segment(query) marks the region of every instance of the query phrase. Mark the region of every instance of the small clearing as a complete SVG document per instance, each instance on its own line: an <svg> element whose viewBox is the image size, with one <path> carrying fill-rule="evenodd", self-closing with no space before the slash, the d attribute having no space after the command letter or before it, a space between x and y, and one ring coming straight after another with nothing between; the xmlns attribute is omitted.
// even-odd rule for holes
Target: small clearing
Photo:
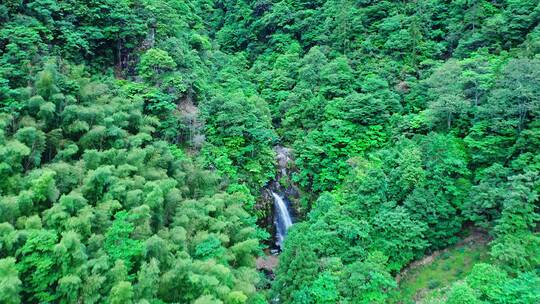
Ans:
<svg viewBox="0 0 540 304"><path fill-rule="evenodd" d="M392 294L389 302L398 304L423 303L428 303L444 294L444 290L453 283L462 279L471 271L473 266L477 263L483 262L488 260L488 239L485 235L479 234L474 234L459 242L456 246L443 250L437 251L432 254L414 262L400 273L396 279L399 285L398 290Z"/></svg>

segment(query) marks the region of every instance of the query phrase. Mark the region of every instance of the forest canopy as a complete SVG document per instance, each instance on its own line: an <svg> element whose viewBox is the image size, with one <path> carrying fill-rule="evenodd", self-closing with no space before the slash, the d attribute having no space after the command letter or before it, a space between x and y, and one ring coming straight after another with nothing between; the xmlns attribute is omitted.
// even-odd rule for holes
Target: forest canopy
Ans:
<svg viewBox="0 0 540 304"><path fill-rule="evenodd" d="M489 255L458 280L438 289L437 303L539 303L540 299L540 6L539 0L422 0L412 1L330 0L299 1L277 0L70 0L9 0L0 2L0 303L136 303L251 304L410 303L398 297L400 274L417 259L454 246L473 233L486 238ZM262 195L274 182L297 191L291 203L298 220L291 228L272 275L257 270L256 259L269 251L272 209ZM284 179L277 170L275 146L290 147L293 160Z"/></svg>

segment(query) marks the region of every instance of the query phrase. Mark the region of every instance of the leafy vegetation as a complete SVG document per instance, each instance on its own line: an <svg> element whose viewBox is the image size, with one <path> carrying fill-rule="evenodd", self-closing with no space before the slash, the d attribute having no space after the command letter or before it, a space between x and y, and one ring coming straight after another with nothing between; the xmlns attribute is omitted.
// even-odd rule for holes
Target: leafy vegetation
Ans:
<svg viewBox="0 0 540 304"><path fill-rule="evenodd" d="M454 269L433 270L431 281L446 285L440 300L449 303L538 303L540 292L540 201L540 5L537 0L383 1L355 0L300 1L266 0L21 1L11 0L0 3L0 303L265 303L277 298L282 303L382 303L391 301L398 288L395 277L413 261L436 250L454 246L470 227L482 228L490 235L489 258L474 265L456 260L456 267L472 267L470 273L453 282ZM290 146L295 154L291 180L302 196L295 206L301 222L292 226L271 284L255 268L255 257L261 254L268 233L256 225L257 218L268 216L260 205L260 190L276 178L274 145Z"/></svg>

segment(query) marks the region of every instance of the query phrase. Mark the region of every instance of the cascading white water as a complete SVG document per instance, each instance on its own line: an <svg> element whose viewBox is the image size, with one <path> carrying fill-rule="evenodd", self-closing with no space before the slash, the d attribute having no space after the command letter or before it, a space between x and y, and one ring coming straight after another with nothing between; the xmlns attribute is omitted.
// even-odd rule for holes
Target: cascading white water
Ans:
<svg viewBox="0 0 540 304"><path fill-rule="evenodd" d="M276 212L275 213L275 220L277 236L277 240L276 244L281 248L285 237L289 228L292 224L292 219L291 217L285 201L281 196L277 194L272 191L272 194L274 198L274 203Z"/></svg>

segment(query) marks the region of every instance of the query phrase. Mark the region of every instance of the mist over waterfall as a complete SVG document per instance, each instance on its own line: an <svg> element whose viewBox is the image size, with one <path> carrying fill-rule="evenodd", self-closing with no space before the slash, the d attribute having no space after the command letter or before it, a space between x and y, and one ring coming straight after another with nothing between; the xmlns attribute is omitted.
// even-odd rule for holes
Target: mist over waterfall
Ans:
<svg viewBox="0 0 540 304"><path fill-rule="evenodd" d="M281 196L272 191L272 195L274 199L275 213L276 237L276 245L282 248L283 242L287 234L287 231L292 224L292 221L286 200Z"/></svg>

